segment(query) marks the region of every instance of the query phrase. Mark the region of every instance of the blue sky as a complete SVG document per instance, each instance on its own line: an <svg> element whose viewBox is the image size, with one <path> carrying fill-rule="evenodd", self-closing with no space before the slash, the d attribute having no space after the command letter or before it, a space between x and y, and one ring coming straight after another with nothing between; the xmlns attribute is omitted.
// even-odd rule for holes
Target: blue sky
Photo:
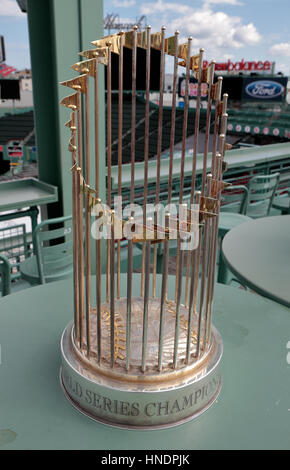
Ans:
<svg viewBox="0 0 290 470"><path fill-rule="evenodd" d="M214 59L219 62L229 58L233 60L267 60L276 61L276 70L290 74L290 0L167 0L104 0L104 14L113 13L119 14L121 20L133 22L144 13L147 18L147 23L151 25L153 31L158 31L163 24L167 27L167 34L171 35L177 28L180 32L182 38L193 36L193 47L197 52L199 47L205 47L207 59ZM5 36L7 55L7 63L18 68L29 67L30 63L26 14L21 13L15 0L0 0L0 34Z"/></svg>

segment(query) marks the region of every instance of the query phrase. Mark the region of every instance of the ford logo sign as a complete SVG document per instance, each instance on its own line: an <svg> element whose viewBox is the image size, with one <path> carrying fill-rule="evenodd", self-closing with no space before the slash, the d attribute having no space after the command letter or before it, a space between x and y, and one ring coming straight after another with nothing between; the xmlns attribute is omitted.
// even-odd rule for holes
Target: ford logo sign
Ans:
<svg viewBox="0 0 290 470"><path fill-rule="evenodd" d="M247 85L245 91L249 96L260 99L271 99L275 98L279 96L283 93L284 89L283 85L277 82L268 80L261 80L255 81Z"/></svg>

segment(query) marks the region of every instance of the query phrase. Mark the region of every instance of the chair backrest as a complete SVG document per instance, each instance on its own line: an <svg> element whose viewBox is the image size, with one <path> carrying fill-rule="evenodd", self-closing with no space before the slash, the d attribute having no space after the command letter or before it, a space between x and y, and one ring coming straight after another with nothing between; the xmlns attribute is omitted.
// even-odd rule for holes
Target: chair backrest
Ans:
<svg viewBox="0 0 290 470"><path fill-rule="evenodd" d="M20 277L19 266L22 261L29 257L29 245L26 232L26 228L25 224L20 224L16 225L12 225L4 228L0 228L0 254L4 255L9 260L11 267L11 274L13 279Z"/></svg>
<svg viewBox="0 0 290 470"><path fill-rule="evenodd" d="M250 216L255 218L268 216L272 205L273 200L279 181L280 173L274 173L276 174L268 175L255 176L249 181L248 188L249 192L248 199L246 214Z"/></svg>
<svg viewBox="0 0 290 470"><path fill-rule="evenodd" d="M73 267L73 249L72 216L58 218L47 220L40 223L36 228L33 235L34 244L36 252L40 280L41 284L46 282L46 276L50 275L61 276L61 273ZM50 231L48 228L52 226L57 226L57 228L53 227Z"/></svg>
<svg viewBox="0 0 290 470"><path fill-rule="evenodd" d="M221 211L226 212L233 212L237 213L244 214L246 210L248 197L248 187L241 185L233 185L223 190L221 197Z"/></svg>
<svg viewBox="0 0 290 470"><path fill-rule="evenodd" d="M2 292L2 296L5 296L11 293L11 266L7 257L3 255L0 254L0 291Z"/></svg>

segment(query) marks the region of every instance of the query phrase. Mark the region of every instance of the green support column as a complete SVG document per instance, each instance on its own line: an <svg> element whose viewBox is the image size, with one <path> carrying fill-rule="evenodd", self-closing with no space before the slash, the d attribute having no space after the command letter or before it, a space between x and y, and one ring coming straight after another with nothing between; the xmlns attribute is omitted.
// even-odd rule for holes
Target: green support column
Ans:
<svg viewBox="0 0 290 470"><path fill-rule="evenodd" d="M69 110L59 105L60 100L74 91L59 85L60 82L74 77L78 75L70 66L82 59L78 54L82 50L90 48L90 42L103 36L103 0L28 0L27 4L33 83L35 122L37 144L39 179L59 187L59 203L48 206L48 218L70 214L72 209L71 165L71 155L68 151L68 141L71 133L64 125L69 119L70 114ZM100 73L100 105L99 110L100 134L100 197L105 200L105 176L106 164L105 160L104 73ZM92 106L90 117L91 155L91 175L94 175L94 114ZM93 99L93 79L91 79L91 96ZM94 185L94 179L90 184Z"/></svg>

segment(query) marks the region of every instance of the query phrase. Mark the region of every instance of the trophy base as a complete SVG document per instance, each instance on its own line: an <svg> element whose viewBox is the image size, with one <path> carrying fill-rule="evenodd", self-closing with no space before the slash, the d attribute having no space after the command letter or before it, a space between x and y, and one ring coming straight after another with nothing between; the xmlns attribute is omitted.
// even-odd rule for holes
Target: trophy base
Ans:
<svg viewBox="0 0 290 470"><path fill-rule="evenodd" d="M86 356L78 351L74 343L73 334L73 327L72 323L65 328L61 341L62 366L60 376L61 382L65 395L74 407L90 418L109 425L130 429L152 429L169 427L181 424L198 416L209 408L215 401L219 393L221 386L220 360L222 355L222 340L217 330L212 326L211 346L208 351L197 361L189 365L184 364L177 369L167 368L164 372L152 371L146 374L139 372L130 373L125 370L105 369L99 365L91 363Z"/></svg>

